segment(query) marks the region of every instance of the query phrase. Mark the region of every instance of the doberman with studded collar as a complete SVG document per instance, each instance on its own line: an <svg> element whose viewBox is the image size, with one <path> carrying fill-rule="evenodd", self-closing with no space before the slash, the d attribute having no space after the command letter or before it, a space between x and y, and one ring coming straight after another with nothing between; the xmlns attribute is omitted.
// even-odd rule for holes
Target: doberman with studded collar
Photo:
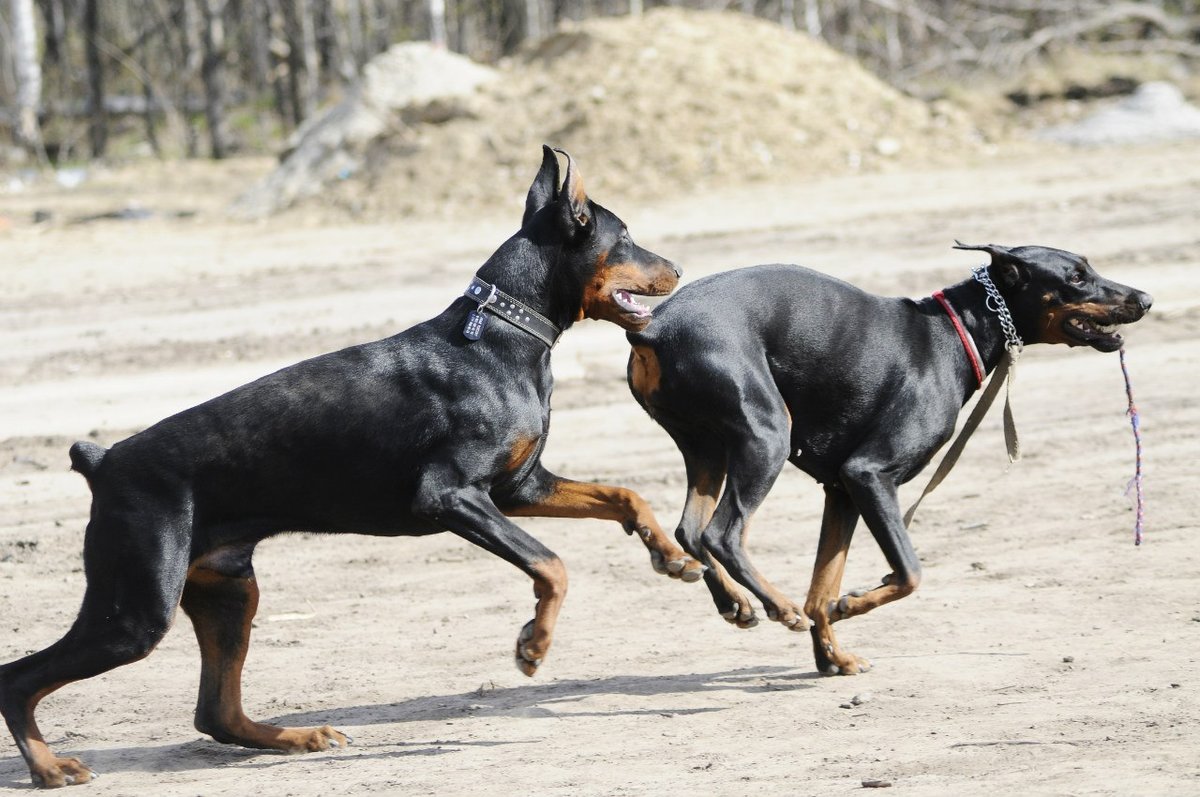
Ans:
<svg viewBox="0 0 1200 797"><path fill-rule="evenodd" d="M959 410L1003 356L1007 344L998 315L988 305L987 284L996 289L1010 313L1016 335L1026 343L1062 343L1110 352L1122 346L1115 325L1139 320L1151 306L1151 296L1100 277L1082 256L1049 247L958 246L987 252L992 260L972 278L920 301L875 296L834 278L797 266L767 265L721 273L689 284L658 307L650 329L627 333L632 345L628 379L636 400L673 438L684 458L689 491L676 535L687 551L711 567L704 575L720 614L743 629L758 622L744 587L763 603L768 617L793 630L811 630L818 670L831 674L857 674L869 663L839 647L831 624L906 596L917 588L921 572L897 500L897 487L913 478L952 435ZM825 506L813 578L803 607L785 596L755 569L744 548L749 522L787 461L824 485ZM892 571L872 590L838 597L848 546L860 515L880 546Z"/></svg>
<svg viewBox="0 0 1200 797"><path fill-rule="evenodd" d="M658 572L695 582L703 571L658 525L644 499L626 489L559 479L538 462L548 429L551 388L550 350L558 333L584 317L606 319L628 330L645 329L652 315L633 295L663 295L675 287L680 273L670 262L634 244L620 218L589 199L569 156L561 190L557 155L549 147L528 194L521 228L483 264L465 294L434 318L389 338L303 361L160 422L106 450L81 442L71 448L72 465L86 477L94 497L83 549L87 586L79 616L64 637L46 649L0 667L0 708L37 785L51 787L88 781L93 773L76 759L55 756L39 731L33 715L39 700L67 683L91 677L148 655L167 631L178 604L191 616L203 661L195 726L221 742L288 751L310 751L345 745L348 738L332 728L283 728L253 722L241 710L240 677L258 597L251 559L257 542L282 531L349 532L384 536L425 535L448 530L516 565L533 580L537 611L516 639L516 664L531 676L545 657L567 585L565 569L556 555L508 519L512 515L616 520L643 541Z"/></svg>

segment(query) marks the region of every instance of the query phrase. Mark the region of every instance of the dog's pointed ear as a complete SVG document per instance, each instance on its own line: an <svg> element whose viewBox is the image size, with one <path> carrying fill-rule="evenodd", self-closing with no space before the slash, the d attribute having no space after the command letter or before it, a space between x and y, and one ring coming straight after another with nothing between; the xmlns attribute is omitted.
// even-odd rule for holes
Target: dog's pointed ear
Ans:
<svg viewBox="0 0 1200 797"><path fill-rule="evenodd" d="M1025 284L1029 278L1028 268L1024 261L1009 248L993 244L973 245L964 244L956 239L954 249L980 251L988 253L991 257L991 269L997 276L1003 286L1011 289L1019 287Z"/></svg>
<svg viewBox="0 0 1200 797"><path fill-rule="evenodd" d="M527 226L537 212L557 198L559 181L559 165L556 151L548 145L543 145L543 160L541 166L528 191L522 223L522 227Z"/></svg>
<svg viewBox="0 0 1200 797"><path fill-rule="evenodd" d="M566 173L559 199L568 217L570 226L577 230L585 229L591 220L582 174L574 164L570 155L563 150L554 150L565 157L567 164Z"/></svg>

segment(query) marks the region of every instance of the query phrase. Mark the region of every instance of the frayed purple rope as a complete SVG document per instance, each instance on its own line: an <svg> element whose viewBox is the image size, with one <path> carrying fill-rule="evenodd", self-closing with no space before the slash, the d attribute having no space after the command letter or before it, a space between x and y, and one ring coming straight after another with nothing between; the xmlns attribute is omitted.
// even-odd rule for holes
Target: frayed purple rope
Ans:
<svg viewBox="0 0 1200 797"><path fill-rule="evenodd" d="M1144 517L1143 460L1143 447L1140 429L1140 417L1133 396L1130 378L1125 359L1125 351L1123 347L1119 350L1120 362L1125 384L1128 400L1128 411L1135 441L1136 455L1134 476L1130 481L1125 490L1127 496L1131 488L1135 488L1136 511L1135 534L1135 545L1140 545L1143 539Z"/></svg>

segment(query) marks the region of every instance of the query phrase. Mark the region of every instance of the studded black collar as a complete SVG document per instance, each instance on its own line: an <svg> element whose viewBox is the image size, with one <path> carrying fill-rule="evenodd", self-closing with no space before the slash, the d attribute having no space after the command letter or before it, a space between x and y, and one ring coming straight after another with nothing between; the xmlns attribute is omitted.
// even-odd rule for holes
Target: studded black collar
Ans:
<svg viewBox="0 0 1200 797"><path fill-rule="evenodd" d="M519 301L478 277L474 278L463 294L472 300L479 303L479 308L476 312L486 311L497 316L539 339L549 347L553 347L562 331L557 325Z"/></svg>

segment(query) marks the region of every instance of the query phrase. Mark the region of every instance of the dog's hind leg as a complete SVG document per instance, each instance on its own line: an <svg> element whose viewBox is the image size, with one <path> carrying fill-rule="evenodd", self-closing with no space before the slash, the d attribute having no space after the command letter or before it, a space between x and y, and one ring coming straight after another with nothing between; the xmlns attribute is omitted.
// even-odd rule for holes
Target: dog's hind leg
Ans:
<svg viewBox="0 0 1200 797"><path fill-rule="evenodd" d="M817 668L822 673L850 675L868 671L871 663L841 649L833 632L830 614L836 609L848 550L859 516L858 511L850 497L842 487L827 485L825 489L826 499L817 555L811 584L805 605L805 611L815 624L810 630L812 637Z"/></svg>
<svg viewBox="0 0 1200 797"><path fill-rule="evenodd" d="M733 580L725 569L702 544L701 535L712 519L725 477L725 451L715 444L705 444L691 438L664 422L664 426L674 439L683 456L688 484L687 495L675 536L686 551L707 567L704 578L718 612L726 621L742 628L754 627L758 623L751 600L742 587Z"/></svg>
<svg viewBox="0 0 1200 797"><path fill-rule="evenodd" d="M729 454L726 486L711 521L702 534L702 543L725 568L734 579L748 589L762 602L769 618L794 631L808 630L810 623L801 606L774 587L754 566L746 551L745 540L752 515L762 503L789 457L789 432L786 412L782 411L775 414L758 416L752 428L741 429L737 435L730 435L738 441Z"/></svg>
<svg viewBox="0 0 1200 797"><path fill-rule="evenodd" d="M93 518L87 527L84 556L87 585L80 613L69 630L59 641L40 651L0 667L0 710L29 768L34 785L52 787L88 782L95 774L78 759L58 757L46 743L33 716L40 700L66 684L89 678L147 656L168 631L183 587L188 551L188 524L181 518L163 520L167 515L145 509L108 513L93 506Z"/></svg>
<svg viewBox="0 0 1200 797"><path fill-rule="evenodd" d="M244 714L241 698L241 675L249 643L251 623L257 609L259 594L251 562L254 545L248 544L219 549L195 560L188 572L181 605L192 621L201 653L201 673L199 695L194 720L196 729L220 742L255 748L299 752L324 750L333 747L345 747L349 741L345 735L327 725L317 728L286 728L254 722Z"/></svg>
<svg viewBox="0 0 1200 797"><path fill-rule="evenodd" d="M647 502L635 492L625 488L599 484L578 482L555 476L538 463L516 494L506 499L502 507L505 514L511 516L572 518L592 518L619 522L628 534L637 533L650 554L652 565L656 571L689 582L698 581L705 569L703 564L689 556L662 530Z"/></svg>

